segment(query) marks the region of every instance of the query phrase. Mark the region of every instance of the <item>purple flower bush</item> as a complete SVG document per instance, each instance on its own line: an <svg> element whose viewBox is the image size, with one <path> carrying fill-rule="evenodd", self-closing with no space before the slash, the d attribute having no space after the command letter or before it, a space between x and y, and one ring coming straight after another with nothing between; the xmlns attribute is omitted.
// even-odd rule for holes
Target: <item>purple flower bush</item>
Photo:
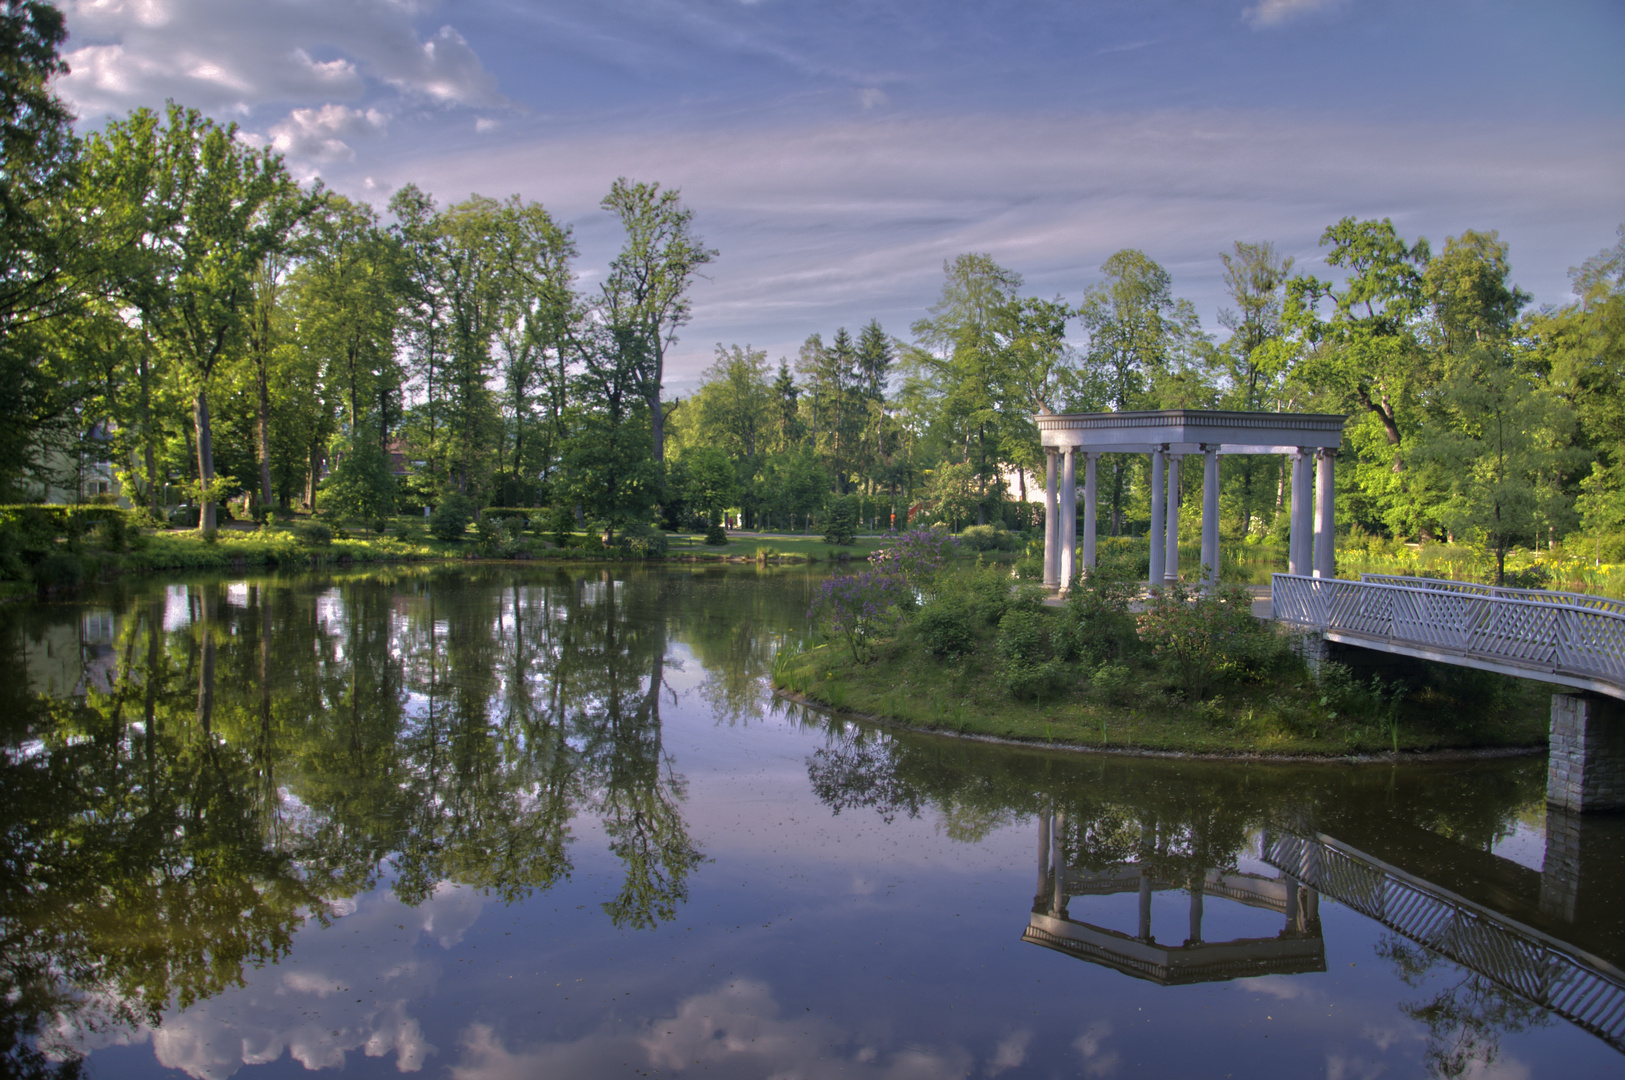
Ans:
<svg viewBox="0 0 1625 1080"><path fill-rule="evenodd" d="M894 627L902 619L897 607L907 591L907 585L898 575L881 571L864 571L857 574L828 578L820 584L808 613L809 619L823 621L831 632L845 638L856 662L862 662L867 655L870 641L877 632Z"/></svg>
<svg viewBox="0 0 1625 1080"><path fill-rule="evenodd" d="M878 571L899 577L915 589L926 590L957 552L959 540L944 530L918 529L901 534L893 543L872 553L869 557L870 564Z"/></svg>

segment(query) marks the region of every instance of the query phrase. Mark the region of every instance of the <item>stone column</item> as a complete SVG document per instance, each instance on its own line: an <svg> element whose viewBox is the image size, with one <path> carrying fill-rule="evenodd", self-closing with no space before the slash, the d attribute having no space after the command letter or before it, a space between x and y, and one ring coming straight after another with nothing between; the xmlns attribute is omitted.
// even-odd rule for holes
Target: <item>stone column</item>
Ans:
<svg viewBox="0 0 1625 1080"><path fill-rule="evenodd" d="M1217 446L1204 446L1203 526L1202 539L1202 559L1204 566L1204 585L1210 591L1217 586L1219 575L1219 467Z"/></svg>
<svg viewBox="0 0 1625 1080"><path fill-rule="evenodd" d="M1049 889L1050 859L1050 811L1046 811L1038 815L1039 834L1038 855L1039 859L1037 888L1035 894L1035 901L1041 901Z"/></svg>
<svg viewBox="0 0 1625 1080"><path fill-rule="evenodd" d="M1056 449L1052 447L1046 449L1045 536L1044 561L1044 584L1048 587L1054 587L1059 584L1059 555L1060 543Z"/></svg>
<svg viewBox="0 0 1625 1080"><path fill-rule="evenodd" d="M1292 467L1289 544L1289 573L1296 575L1306 575L1310 574L1309 513L1307 451L1300 447L1291 457Z"/></svg>
<svg viewBox="0 0 1625 1080"><path fill-rule="evenodd" d="M1574 812L1625 809L1625 702L1591 693L1559 693L1552 696L1549 745L1547 803Z"/></svg>
<svg viewBox="0 0 1625 1080"><path fill-rule="evenodd" d="M1056 811L1053 816L1053 823L1051 831L1051 870L1053 878L1053 890L1050 914L1060 917L1066 917L1067 897L1065 890L1065 866L1062 845L1062 839L1064 828L1064 812Z"/></svg>
<svg viewBox="0 0 1625 1080"><path fill-rule="evenodd" d="M1202 942L1202 928L1204 909L1204 886L1205 882L1203 876L1197 876L1190 886L1190 904L1189 927L1190 935L1185 945L1199 944Z"/></svg>
<svg viewBox="0 0 1625 1080"><path fill-rule="evenodd" d="M1061 500L1060 525L1061 532L1060 569L1060 584L1062 589L1070 589L1076 570L1076 504L1077 500L1076 481L1076 446L1066 446L1064 450L1060 496Z"/></svg>
<svg viewBox="0 0 1625 1080"><path fill-rule="evenodd" d="M1164 493L1165 451L1159 447L1151 452L1151 491L1150 496L1151 518L1149 540L1150 552L1149 587L1155 589L1163 585L1165 548L1164 537Z"/></svg>
<svg viewBox="0 0 1625 1080"><path fill-rule="evenodd" d="M1335 513L1334 449L1322 448L1316 453L1316 486L1314 552L1314 577L1335 578L1335 548L1334 541Z"/></svg>
<svg viewBox="0 0 1625 1080"><path fill-rule="evenodd" d="M1180 455L1169 454L1166 484L1166 528L1164 575L1164 582L1177 582L1179 578L1179 484L1178 480Z"/></svg>
<svg viewBox="0 0 1625 1080"><path fill-rule="evenodd" d="M1084 518L1082 544L1082 565L1085 570L1093 570L1096 564L1097 530L1097 462L1100 454L1086 452L1084 456L1085 466L1084 499Z"/></svg>
<svg viewBox="0 0 1625 1080"><path fill-rule="evenodd" d="M1153 889L1149 871L1142 866L1139 871L1139 903L1138 938L1145 943L1153 940L1151 929L1151 913Z"/></svg>

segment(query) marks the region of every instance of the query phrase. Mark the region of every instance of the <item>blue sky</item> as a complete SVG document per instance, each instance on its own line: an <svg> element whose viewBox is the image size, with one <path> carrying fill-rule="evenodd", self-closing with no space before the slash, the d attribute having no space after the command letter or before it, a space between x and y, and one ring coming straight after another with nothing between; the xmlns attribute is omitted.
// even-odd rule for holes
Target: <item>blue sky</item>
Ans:
<svg viewBox="0 0 1625 1080"><path fill-rule="evenodd" d="M1029 292L1078 300L1113 250L1137 246L1165 265L1212 331L1223 299L1218 253L1236 239L1273 241L1304 269L1319 270L1318 235L1340 216L1392 217L1404 236L1442 240L1467 228L1497 229L1510 244L1515 279L1545 304L1567 299L1567 269L1611 243L1625 215L1625 5L1616 0L1516 3L1493 0L1223 0L1179 3L737 0L542 0L73 0L67 4L71 73L57 84L87 126L172 97L283 148L293 171L380 205L399 184L417 182L445 204L476 193L537 199L576 229L588 287L617 247L617 228L596 204L618 174L680 187L706 241L720 250L670 368L674 390L690 386L719 341L790 354L808 333L877 319L901 337L937 295L944 259L983 250L1024 275Z"/></svg>

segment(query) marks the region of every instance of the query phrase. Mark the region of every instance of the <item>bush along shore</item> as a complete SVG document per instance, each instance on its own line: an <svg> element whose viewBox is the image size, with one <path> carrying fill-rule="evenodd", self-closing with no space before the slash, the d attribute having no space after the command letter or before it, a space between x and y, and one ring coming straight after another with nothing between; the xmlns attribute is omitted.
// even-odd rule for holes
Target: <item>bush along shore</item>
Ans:
<svg viewBox="0 0 1625 1080"><path fill-rule="evenodd" d="M260 524L230 522L210 535L195 528L165 528L144 512L99 505L73 506L26 504L0 507L0 596L15 598L63 593L88 583L128 573L206 570L240 570L252 567L296 568L361 563L387 563L461 559L588 561L668 559L772 564L860 558L876 547L878 542L858 540L849 546L834 546L814 537L725 536L723 544L708 543L700 535L668 534L648 527L608 533L577 531L573 521L542 511L489 509L476 516L470 507L425 518L395 518L363 528L346 528L328 519L298 516Z"/></svg>
<svg viewBox="0 0 1625 1080"><path fill-rule="evenodd" d="M1046 602L1043 588L1014 582L1008 567L956 560L952 537L917 532L872 556L870 568L824 581L809 612L817 636L781 647L772 664L772 682L779 691L829 707L928 730L1078 747L1243 755L1373 755L1470 748L1544 748L1550 688L1465 668L1382 658L1384 671L1367 670L1329 660L1313 675L1285 631L1252 615L1249 595L1237 586L1206 594L1180 584L1142 598L1142 585L1127 578L1136 567L1105 562L1058 604Z"/></svg>

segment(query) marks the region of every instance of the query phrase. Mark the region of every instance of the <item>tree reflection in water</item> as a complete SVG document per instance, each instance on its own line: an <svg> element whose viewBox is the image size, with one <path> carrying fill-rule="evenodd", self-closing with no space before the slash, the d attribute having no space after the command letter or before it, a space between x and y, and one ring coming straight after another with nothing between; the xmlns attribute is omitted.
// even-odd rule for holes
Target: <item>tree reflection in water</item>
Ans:
<svg viewBox="0 0 1625 1080"><path fill-rule="evenodd" d="M1512 831L1519 811L1541 795L1544 762L1482 774L1458 767L1369 768L1243 767L1214 763L1063 756L882 732L796 707L802 722L825 730L825 744L807 759L811 788L834 813L868 807L885 819L930 814L973 839L1002 823L1038 819L1041 848L1052 844L1073 888L1122 891L1115 879L1139 872L1144 883L1181 883L1198 894L1235 870L1239 859L1258 852L1265 829L1350 833L1371 844L1397 830L1404 842L1425 831L1447 849L1483 852ZM1547 1010L1399 935L1383 934L1376 951L1413 988L1440 986L1428 1000L1401 1004L1403 1014L1420 1025L1428 1044L1423 1058L1431 1075L1454 1078L1488 1066L1499 1057L1499 1036L1551 1021ZM1039 883L1034 915L1065 918L1068 890L1056 890L1053 869ZM1122 970L1094 941L1098 928L1088 926L1076 936L1090 941L1071 951ZM1442 888L1469 891L1446 857L1432 869ZM1117 934L1123 943L1149 941L1143 895L1141 935ZM1129 972L1170 982L1181 978L1176 963L1160 976ZM1163 950L1176 956L1199 941L1199 929L1184 946Z"/></svg>
<svg viewBox="0 0 1625 1080"><path fill-rule="evenodd" d="M304 580L161 587L118 597L115 639L94 649L84 645L75 608L21 608L0 614L0 636L18 674L70 641L88 672L72 695L47 697L19 676L0 685L0 827L5 831L0 896L0 1035L7 1040L6 1072L74 1073L73 1034L160 1021L161 1014L241 984L243 969L279 960L306 919L326 923L336 902L389 881L399 900L421 904L441 881L473 886L513 902L570 875L571 823L579 813L597 816L624 871L623 884L602 907L617 927L648 928L674 917L701 856L680 814L685 788L662 744L660 709L668 644L660 578L532 574L524 581L477 571L362 574L313 588Z"/></svg>

